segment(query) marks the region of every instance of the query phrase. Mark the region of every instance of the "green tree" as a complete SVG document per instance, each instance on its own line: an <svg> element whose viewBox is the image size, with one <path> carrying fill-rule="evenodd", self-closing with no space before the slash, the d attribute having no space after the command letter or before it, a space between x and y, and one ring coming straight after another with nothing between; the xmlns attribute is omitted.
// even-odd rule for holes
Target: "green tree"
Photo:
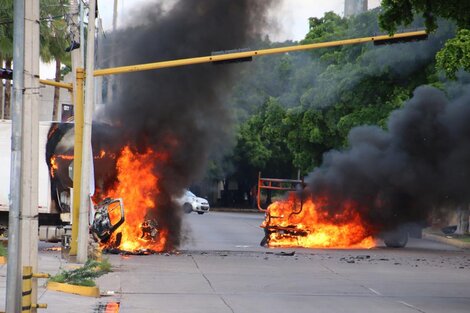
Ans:
<svg viewBox="0 0 470 313"><path fill-rule="evenodd" d="M447 41L443 49L437 53L436 58L437 63L437 67L445 72L447 76L452 79L456 79L456 72L461 69L465 70L470 72L470 30L466 29L460 29L457 34L456 37Z"/></svg>
<svg viewBox="0 0 470 313"><path fill-rule="evenodd" d="M426 27L429 32L435 31L438 27L438 16L456 23L460 30L455 40L451 40L437 56L437 65L438 69L443 70L449 78L456 79L456 72L460 69L469 70L470 58L470 40L468 40L468 29L470 29L470 20L469 16L470 8L470 1L466 0L453 0L449 1L431 0L382 0L382 12L379 18L381 27L390 33L394 33L399 25L408 25L414 21L416 14L421 14L424 19Z"/></svg>
<svg viewBox="0 0 470 313"><path fill-rule="evenodd" d="M435 55L443 46L445 41L455 35L455 28L451 22L440 21L440 28L425 41L377 47L372 44L353 45L302 53L291 53L281 56L258 59L248 67L244 67L238 83L235 87L230 99L230 105L246 117L240 121L237 133L237 142L232 158L235 175L239 181L248 175L254 181L259 170L272 177L295 177L299 168L303 176L321 164L324 153L332 149L347 148L347 138L351 129L359 125L376 125L385 128L387 119L392 111L402 106L417 86L430 83L439 86L439 77L436 73ZM354 17L344 18L328 12L322 19L310 19L311 27L303 42L315 42L365 36L379 32L378 18L380 10L376 9ZM412 27L422 26L424 21L418 18L412 22ZM280 43L269 43L270 48Z"/></svg>
<svg viewBox="0 0 470 313"><path fill-rule="evenodd" d="M40 0L40 56L42 61L48 63L55 59L56 65L56 81L60 81L61 75L61 63L70 64L70 55L64 51L69 44L68 37L68 26L64 18L67 11L68 3L64 0ZM13 0L0 0L0 67L5 60L5 67L11 68L13 56ZM7 80L5 84L4 119L10 118L11 86L11 82ZM59 88L55 88L54 98L53 119L57 120L58 107L59 103ZM3 94L3 84L0 84L0 95Z"/></svg>
<svg viewBox="0 0 470 313"><path fill-rule="evenodd" d="M427 30L431 32L438 28L437 18L440 17L456 22L459 28L470 28L470 20L468 16L470 9L470 2L467 0L450 0L446 1L438 0L382 0L381 4L382 12L379 18L380 26L391 33L394 33L399 25L410 25L415 18L415 14L421 14L424 19Z"/></svg>
<svg viewBox="0 0 470 313"><path fill-rule="evenodd" d="M61 81L62 75L62 63L64 63L70 67L71 63L70 53L66 52L65 50L70 44L68 28L67 22L64 18L67 12L68 8L67 2L63 0L40 0L41 10L40 35L41 46L40 53L42 61L46 63L53 61L55 62L55 81ZM52 120L58 120L60 87L54 87L54 96Z"/></svg>
<svg viewBox="0 0 470 313"><path fill-rule="evenodd" d="M304 40L302 40L301 44L308 44L328 41L337 40L344 37L347 31L348 25L348 21L346 18L342 18L333 12L326 12L323 18L309 18L309 31L306 35ZM314 50L311 54L315 57L319 57L324 61L328 63L337 63L340 59L340 55L341 47L335 47L321 50Z"/></svg>
<svg viewBox="0 0 470 313"><path fill-rule="evenodd" d="M237 139L237 143L234 150L234 160L241 175L246 175L254 179L259 171L274 177L288 177L292 175L295 170L292 164L292 155L287 146L287 134L284 122L286 111L275 98L268 98L258 111L240 126Z"/></svg>

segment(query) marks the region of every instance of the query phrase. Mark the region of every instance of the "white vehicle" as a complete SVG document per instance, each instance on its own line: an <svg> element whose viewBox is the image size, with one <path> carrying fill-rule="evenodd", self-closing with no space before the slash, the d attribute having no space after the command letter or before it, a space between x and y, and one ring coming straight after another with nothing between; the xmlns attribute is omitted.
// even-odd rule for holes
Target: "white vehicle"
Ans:
<svg viewBox="0 0 470 313"><path fill-rule="evenodd" d="M52 124L51 122L40 122L38 137L39 141L38 152L38 208L40 229L39 227L40 240L51 241L59 241L62 235L67 232L66 224L70 223L71 189L66 189L60 190L51 182L50 173L46 159L46 148L48 133ZM11 120L1 120L0 123L0 223L5 226L8 225L9 198L10 188L11 141Z"/></svg>
<svg viewBox="0 0 470 313"><path fill-rule="evenodd" d="M183 209L185 213L197 212L199 214L204 214L204 213L209 211L210 207L208 202L205 198L198 197L193 193L190 191L185 189L182 196L179 198L175 199L175 202L179 204Z"/></svg>

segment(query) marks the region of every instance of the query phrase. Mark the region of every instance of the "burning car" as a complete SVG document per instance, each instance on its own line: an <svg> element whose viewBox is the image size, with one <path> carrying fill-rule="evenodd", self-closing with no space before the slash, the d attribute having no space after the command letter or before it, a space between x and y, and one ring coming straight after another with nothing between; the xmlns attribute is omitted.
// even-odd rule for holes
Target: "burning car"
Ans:
<svg viewBox="0 0 470 313"><path fill-rule="evenodd" d="M202 198L197 196L189 190L185 189L182 196L178 198L175 199L175 202L180 206L181 206L185 213L190 213L194 211L201 215L209 211L210 207L209 203L208 203L207 199Z"/></svg>

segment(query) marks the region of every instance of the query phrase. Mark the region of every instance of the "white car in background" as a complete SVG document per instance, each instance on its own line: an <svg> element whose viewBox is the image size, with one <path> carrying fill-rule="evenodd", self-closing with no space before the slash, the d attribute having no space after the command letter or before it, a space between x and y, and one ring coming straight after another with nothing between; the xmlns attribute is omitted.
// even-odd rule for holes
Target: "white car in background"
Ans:
<svg viewBox="0 0 470 313"><path fill-rule="evenodd" d="M185 213L197 212L199 214L203 214L209 211L210 207L208 201L205 199L197 196L189 190L185 189L183 192L183 194L180 198L176 198L175 200L183 209Z"/></svg>

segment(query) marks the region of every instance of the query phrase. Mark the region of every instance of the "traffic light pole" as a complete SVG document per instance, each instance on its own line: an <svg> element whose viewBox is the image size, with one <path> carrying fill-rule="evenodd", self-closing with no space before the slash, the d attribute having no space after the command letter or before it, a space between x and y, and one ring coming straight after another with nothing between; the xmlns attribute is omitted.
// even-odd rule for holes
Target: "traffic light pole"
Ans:
<svg viewBox="0 0 470 313"><path fill-rule="evenodd" d="M81 163L82 161L82 170L80 188L80 214L78 226L79 228L78 232L77 261L80 263L86 263L88 256L89 220L89 209L91 205L90 197L92 192L90 182L95 178L91 177L92 169L92 156L91 143L92 121L94 106L94 79L93 75L86 75L85 88L85 98L83 120L83 141ZM89 14L87 34L86 65L86 73L92 73L94 68L94 52L95 30L95 16L96 0L89 0Z"/></svg>

